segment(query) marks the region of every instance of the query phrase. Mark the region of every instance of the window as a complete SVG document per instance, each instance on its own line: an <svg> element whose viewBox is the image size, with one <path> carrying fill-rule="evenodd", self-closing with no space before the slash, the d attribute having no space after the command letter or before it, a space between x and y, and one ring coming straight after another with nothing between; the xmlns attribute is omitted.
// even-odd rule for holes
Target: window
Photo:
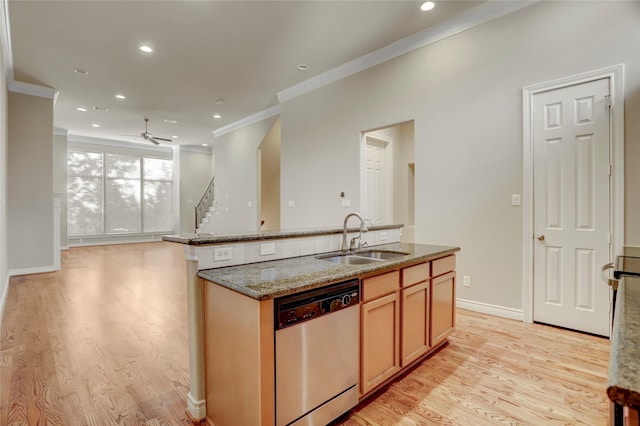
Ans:
<svg viewBox="0 0 640 426"><path fill-rule="evenodd" d="M116 234L168 232L173 228L172 199L172 160L139 156L97 152L69 151L68 158L68 216L69 236L90 236Z"/></svg>

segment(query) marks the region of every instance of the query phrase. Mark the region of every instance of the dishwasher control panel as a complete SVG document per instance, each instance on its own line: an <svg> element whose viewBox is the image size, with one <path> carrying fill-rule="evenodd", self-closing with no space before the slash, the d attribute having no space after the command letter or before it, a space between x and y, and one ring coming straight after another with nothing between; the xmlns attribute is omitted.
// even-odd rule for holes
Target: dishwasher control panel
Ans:
<svg viewBox="0 0 640 426"><path fill-rule="evenodd" d="M355 279L349 281L332 285L322 288L308 291L278 298L274 300L275 320L275 330L284 328L310 320L351 306L358 305L360 301L359 292L359 280Z"/></svg>

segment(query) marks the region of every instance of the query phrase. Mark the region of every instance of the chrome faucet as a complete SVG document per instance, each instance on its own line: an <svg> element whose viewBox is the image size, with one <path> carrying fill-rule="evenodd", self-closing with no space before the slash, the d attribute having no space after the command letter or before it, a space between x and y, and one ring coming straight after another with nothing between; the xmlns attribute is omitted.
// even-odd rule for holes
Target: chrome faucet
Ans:
<svg viewBox="0 0 640 426"><path fill-rule="evenodd" d="M362 233L368 231L368 230L365 224L365 220L356 212L352 212L347 215L344 220L343 227L343 236L341 252L345 252L355 249L355 240L358 239L358 244L357 248L359 249L363 247L362 238ZM350 217L356 216L360 221L359 236L351 239L351 243L348 250L347 247L347 224Z"/></svg>

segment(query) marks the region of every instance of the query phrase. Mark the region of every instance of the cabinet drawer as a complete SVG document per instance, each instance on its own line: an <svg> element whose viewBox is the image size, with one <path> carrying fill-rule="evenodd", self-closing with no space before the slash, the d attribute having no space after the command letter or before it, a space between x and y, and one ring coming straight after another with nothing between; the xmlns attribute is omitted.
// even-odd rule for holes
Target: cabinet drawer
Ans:
<svg viewBox="0 0 640 426"><path fill-rule="evenodd" d="M384 274L369 278L363 279L362 290L362 301L374 299L397 290L399 287L399 271L393 271Z"/></svg>
<svg viewBox="0 0 640 426"><path fill-rule="evenodd" d="M429 278L429 262L416 265L402 269L402 278L401 287L407 287L424 281Z"/></svg>
<svg viewBox="0 0 640 426"><path fill-rule="evenodd" d="M451 271L455 270L455 255L451 255L446 257L434 260L431 262L432 266L432 272L431 276L434 277L438 276Z"/></svg>

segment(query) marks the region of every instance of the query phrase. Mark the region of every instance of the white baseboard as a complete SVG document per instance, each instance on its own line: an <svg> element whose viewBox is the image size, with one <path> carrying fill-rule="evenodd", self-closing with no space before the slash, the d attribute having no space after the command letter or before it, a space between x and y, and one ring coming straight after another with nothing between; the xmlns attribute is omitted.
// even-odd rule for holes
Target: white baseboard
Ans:
<svg viewBox="0 0 640 426"><path fill-rule="evenodd" d="M52 266L48 266L28 268L23 268L13 269L9 270L9 276L15 276L33 274L53 272L60 270L60 268L56 268L53 264Z"/></svg>
<svg viewBox="0 0 640 426"><path fill-rule="evenodd" d="M64 251L67 250L69 250L69 246L67 245L65 246L61 246L60 249Z"/></svg>
<svg viewBox="0 0 640 426"><path fill-rule="evenodd" d="M11 275L7 274L4 288L3 289L2 293L0 296L0 330L1 328L3 318L4 310L8 293L9 286L10 280L10 276Z"/></svg>
<svg viewBox="0 0 640 426"><path fill-rule="evenodd" d="M456 307L472 311L506 318L516 320L523 321L523 313L522 309L516 309L480 302L458 298L456 301Z"/></svg>

